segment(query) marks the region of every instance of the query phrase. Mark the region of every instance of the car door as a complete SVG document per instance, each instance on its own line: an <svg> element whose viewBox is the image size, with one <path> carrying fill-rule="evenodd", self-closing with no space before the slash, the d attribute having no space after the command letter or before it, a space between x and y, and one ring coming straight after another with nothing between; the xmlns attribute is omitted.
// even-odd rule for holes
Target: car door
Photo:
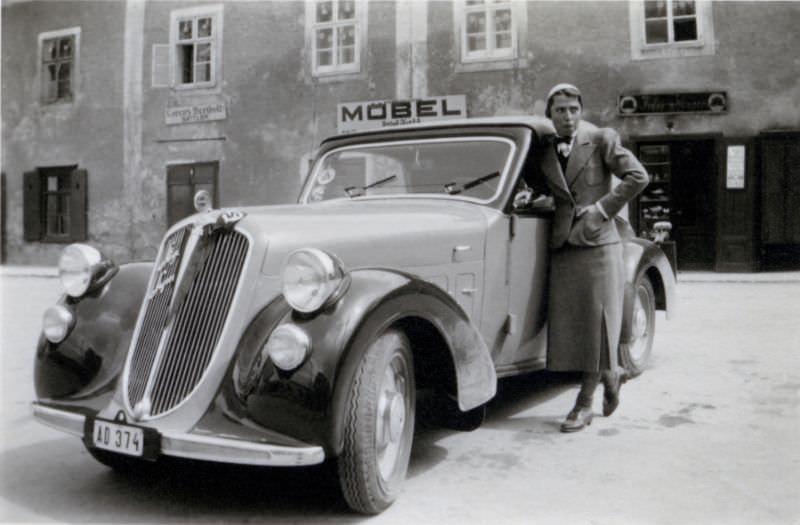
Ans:
<svg viewBox="0 0 800 525"><path fill-rule="evenodd" d="M548 238L551 211L542 209L529 209L522 211L514 211L509 215L507 272L509 283L507 315L504 327L505 336L499 353L494 357L498 375L509 375L523 371L541 369L545 364L546 341L547 275L549 261Z"/></svg>

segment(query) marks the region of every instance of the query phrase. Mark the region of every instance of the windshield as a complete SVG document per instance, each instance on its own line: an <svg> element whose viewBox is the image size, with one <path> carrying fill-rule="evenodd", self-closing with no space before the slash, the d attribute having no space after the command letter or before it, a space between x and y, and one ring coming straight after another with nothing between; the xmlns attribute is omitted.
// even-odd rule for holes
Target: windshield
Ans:
<svg viewBox="0 0 800 525"><path fill-rule="evenodd" d="M317 163L302 196L302 202L314 202L332 199L382 195L430 194L446 196L453 195L484 201L492 199L498 192L512 159L515 144L508 139L497 137L479 137L420 140L350 146L330 151Z"/></svg>

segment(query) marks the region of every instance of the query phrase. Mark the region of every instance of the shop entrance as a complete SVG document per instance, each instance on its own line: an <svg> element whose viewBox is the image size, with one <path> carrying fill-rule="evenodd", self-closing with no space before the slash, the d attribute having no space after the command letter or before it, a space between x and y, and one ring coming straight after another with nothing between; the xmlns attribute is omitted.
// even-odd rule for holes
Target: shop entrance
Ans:
<svg viewBox="0 0 800 525"><path fill-rule="evenodd" d="M698 139L670 139L637 142L637 153L651 177L651 183L640 197L638 205L638 232L646 237L657 221L668 221L672 223L671 239L676 243L678 270L713 270L715 261L716 222L715 217L715 183L718 170L714 138Z"/></svg>

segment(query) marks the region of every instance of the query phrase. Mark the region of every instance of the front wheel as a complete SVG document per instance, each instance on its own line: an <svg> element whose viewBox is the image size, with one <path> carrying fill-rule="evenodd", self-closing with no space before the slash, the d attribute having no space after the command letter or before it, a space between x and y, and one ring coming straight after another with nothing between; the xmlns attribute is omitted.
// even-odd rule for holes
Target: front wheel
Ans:
<svg viewBox="0 0 800 525"><path fill-rule="evenodd" d="M415 386L412 355L408 339L401 331L388 330L374 340L368 347L355 375L347 400L344 427L344 447L338 462L339 477L345 499L352 509L367 514L377 514L389 506L396 498L406 474L413 437L415 406Z"/></svg>
<svg viewBox="0 0 800 525"><path fill-rule="evenodd" d="M620 345L620 360L629 377L636 377L643 372L651 356L655 332L655 295L650 279L642 275L636 279L631 322L631 333L629 341Z"/></svg>

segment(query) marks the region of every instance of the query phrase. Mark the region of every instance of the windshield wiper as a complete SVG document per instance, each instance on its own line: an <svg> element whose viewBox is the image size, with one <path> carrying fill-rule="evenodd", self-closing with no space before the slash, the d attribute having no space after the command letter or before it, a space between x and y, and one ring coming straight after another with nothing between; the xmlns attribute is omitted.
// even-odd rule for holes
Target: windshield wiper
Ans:
<svg viewBox="0 0 800 525"><path fill-rule="evenodd" d="M374 182L368 185L362 186L354 186L346 187L344 190L348 197L351 198L362 196L365 194L366 190L377 186L389 181L397 178L397 176L393 174L383 179Z"/></svg>
<svg viewBox="0 0 800 525"><path fill-rule="evenodd" d="M456 182L451 182L444 185L445 192L450 195L454 195L477 186L497 177L501 175L498 170L487 175L482 176L472 180L460 186Z"/></svg>

